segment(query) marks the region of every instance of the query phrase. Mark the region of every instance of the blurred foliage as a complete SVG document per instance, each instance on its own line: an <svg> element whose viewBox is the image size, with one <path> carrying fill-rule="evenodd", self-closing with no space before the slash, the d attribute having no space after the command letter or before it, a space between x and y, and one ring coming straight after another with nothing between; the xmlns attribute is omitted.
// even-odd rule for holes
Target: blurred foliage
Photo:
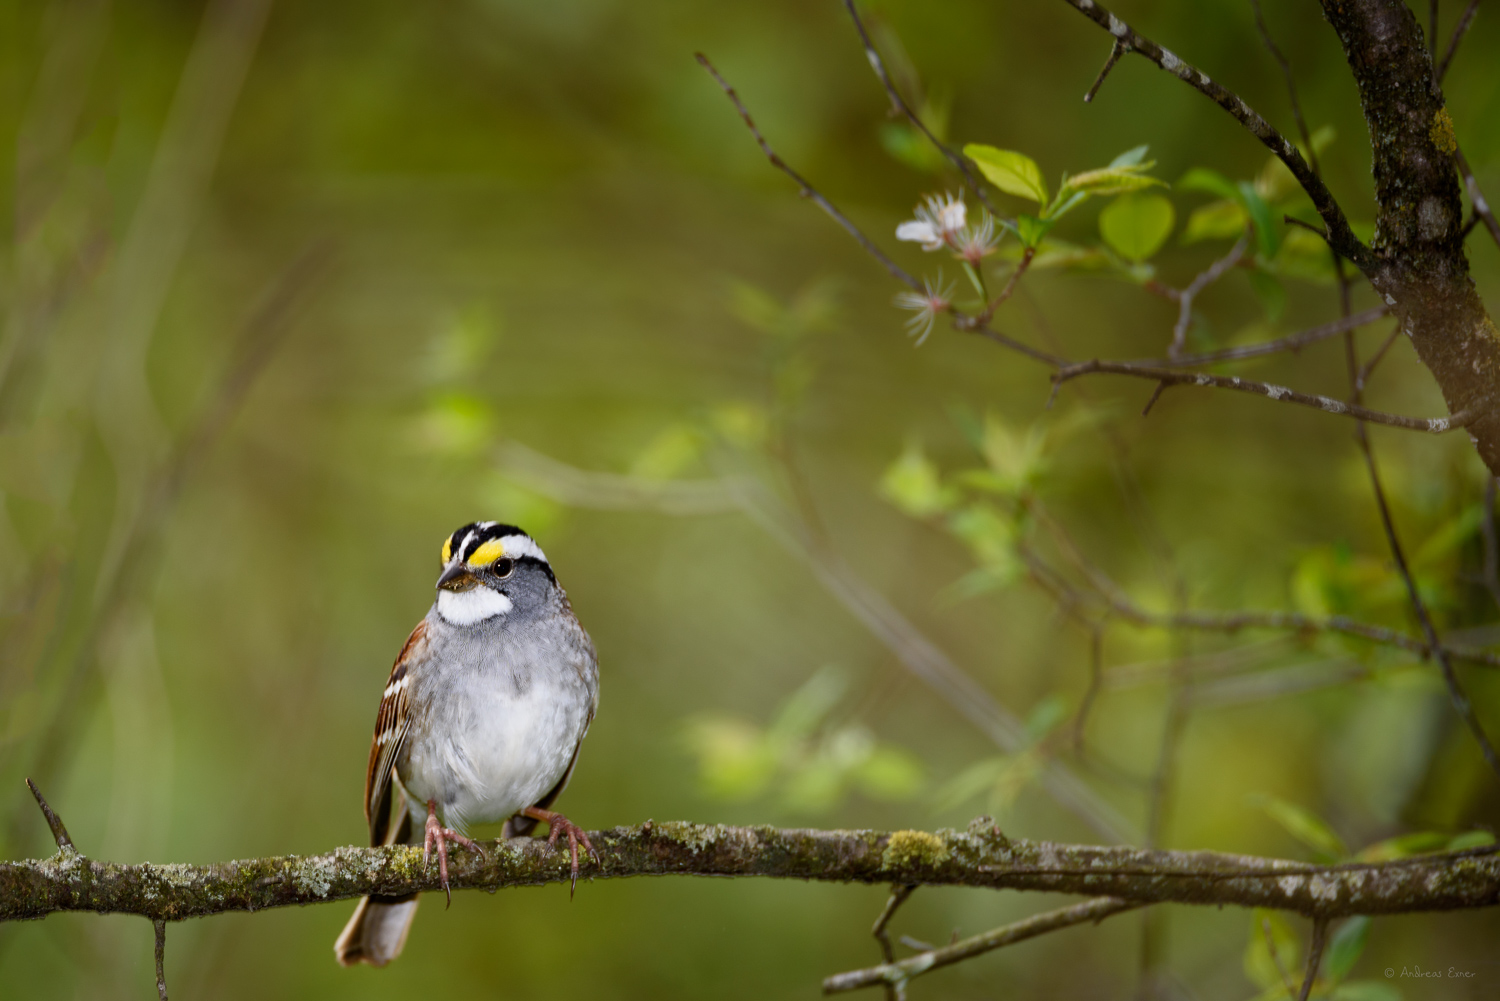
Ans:
<svg viewBox="0 0 1500 1001"><path fill-rule="evenodd" d="M1180 635L1109 621L1095 680L1090 636L1031 578L1029 559L1069 566L1070 545L1144 607L1340 613L1415 633L1346 421L1228 395L1173 391L1140 419L1149 386L1080 379L1053 396L1045 368L938 322L914 350L885 273L771 168L691 52L711 54L779 152L914 274L935 260L894 234L926 197L956 198L964 181L889 105L839 4L480 0L273 5L257 30L254 4L0 2L0 123L9 147L0 176L0 664L0 848L15 857L52 850L20 777L34 775L90 857L197 861L316 850L365 840L359 801L371 724L391 659L429 604L439 542L455 526L485 516L521 523L541 540L602 656L601 709L561 808L589 828L656 818L903 828L962 827L977 810L1003 814L1007 834L1067 841L1097 838L1035 780L1063 766L1143 829L1176 677L1192 680L1159 843L1273 855L1384 858L1482 843L1500 822L1500 798L1430 663L1344 636ZM1210 101L1130 58L1083 104L1105 40L1061 4L881 2L862 6L893 78L936 135L979 154L999 216L970 203L942 262L971 295L993 297L1028 251L1032 264L995 329L1070 357L1159 357L1178 315L1158 287L1183 288L1243 238L1246 256L1194 303L1189 339L1201 349L1273 339L1337 315L1327 248L1282 215L1316 221L1282 167ZM875 960L867 930L885 889L677 879L613 881L456 898L452 911L424 907L403 957L386 970L339 970L328 953L348 908L295 909L173 925L166 950L169 982L181 997L405 997L420 991L681 997L811 996L821 976ZM726 475L753 477L1024 726L1018 747L1001 747L902 667L875 632L757 524L733 512L674 517L575 489L572 508L496 459L504 440L659 489ZM1446 637L1493 649L1497 609L1485 581L1483 474L1463 439L1372 432L1414 573ZM139 998L152 990L150 931L142 922L73 914L0 930L0 980L5 996ZM1125 996L1140 981L1141 920L1125 917L937 972L913 992L955 998ZM1323 175L1368 237L1368 140L1341 52L1314 6L1264 5L1298 77ZM1193 997L1280 996L1307 927L1278 918L1182 909L1163 913L1172 969ZM1346 922L1335 930L1314 997L1394 998L1379 972L1396 958L1442 969L1487 953L1500 930L1489 913ZM1243 7L1170 3L1121 11L1285 127L1284 84ZM1500 43L1500 23L1479 18L1444 84L1456 131L1487 190L1500 187L1500 90L1482 56ZM972 934L1039 909L1031 897L922 891L900 911L898 935ZM1311 391L1342 393L1344 349L1336 340L1234 369ZM1370 404L1407 413L1440 413L1442 399L1401 340L1370 382ZM1500 675L1460 669L1490 732L1500 732ZM1408 998L1493 994L1490 982L1400 985ZM1475 236L1474 278L1493 300L1500 255ZM1366 359L1390 330L1376 323L1355 338Z"/></svg>
<svg viewBox="0 0 1500 1001"><path fill-rule="evenodd" d="M904 800L914 795L923 783L923 765L909 752L893 745L878 743L868 728L857 724L832 725L828 718L848 690L848 679L834 668L824 666L779 708L769 725L763 728L740 718L715 714L698 716L688 722L684 737L690 750L699 760L700 779L710 796L730 800L750 800L763 795L775 784L787 810L823 814L841 805L846 796L855 791L879 800Z"/></svg>

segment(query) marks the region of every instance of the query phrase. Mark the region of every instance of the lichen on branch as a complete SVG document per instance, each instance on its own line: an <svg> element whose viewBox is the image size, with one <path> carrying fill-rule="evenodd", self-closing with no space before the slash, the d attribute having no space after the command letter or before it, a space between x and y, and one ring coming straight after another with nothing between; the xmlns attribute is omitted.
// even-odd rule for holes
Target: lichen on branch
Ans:
<svg viewBox="0 0 1500 1001"><path fill-rule="evenodd" d="M898 831L789 829L649 822L590 833L601 859L584 874L593 878L675 875L789 878L830 882L967 886L1108 896L1135 903L1181 903L1273 908L1326 917L1485 907L1500 903L1500 847L1374 863L1316 866L1291 861L1205 852L1160 851L1008 839L989 823L978 822L966 831ZM424 865L420 847L344 848L316 856L279 856L200 865L111 863L64 852L50 858L0 863L0 920L38 919L60 910L134 914L154 920L177 920L220 913L329 902L373 893L395 895L439 889L438 868ZM450 862L453 888L488 889L569 881L569 855L538 840L524 838L485 844L488 861L461 851Z"/></svg>

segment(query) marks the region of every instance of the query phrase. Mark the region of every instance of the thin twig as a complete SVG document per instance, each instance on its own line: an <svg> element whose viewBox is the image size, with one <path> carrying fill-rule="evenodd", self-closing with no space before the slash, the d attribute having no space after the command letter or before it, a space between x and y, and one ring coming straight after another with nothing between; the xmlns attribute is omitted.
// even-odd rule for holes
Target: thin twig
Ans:
<svg viewBox="0 0 1500 1001"><path fill-rule="evenodd" d="M913 885L892 886L892 892L876 921L872 929L872 934L877 940L886 964L895 963L894 951L886 928L899 908L917 887ZM885 991L888 1001L905 1001L904 981L900 983L886 983Z"/></svg>
<svg viewBox="0 0 1500 1001"><path fill-rule="evenodd" d="M1290 63L1274 41L1264 18L1260 0L1251 0L1256 22L1262 41L1280 67L1286 86L1291 107L1296 125L1313 172L1320 176L1320 167L1307 123L1302 111Z"/></svg>
<svg viewBox="0 0 1500 1001"><path fill-rule="evenodd" d="M1470 166L1461 149L1455 146L1454 153L1455 162L1462 176L1473 207L1474 215L1482 221L1496 243L1500 245L1500 225L1481 190Z"/></svg>
<svg viewBox="0 0 1500 1001"><path fill-rule="evenodd" d="M164 969L164 957L166 925L164 920L154 920L155 942L155 964L159 1001L168 1001L168 997Z"/></svg>
<svg viewBox="0 0 1500 1001"><path fill-rule="evenodd" d="M1085 103L1091 103L1102 86L1107 76L1117 63L1129 50L1129 46L1118 38L1113 43L1106 61L1092 84L1083 99Z"/></svg>
<svg viewBox="0 0 1500 1001"><path fill-rule="evenodd" d="M923 292L923 284L895 263L839 210L804 178L783 161L765 139L735 91L719 73L707 57L701 52L695 54L696 61L710 74L732 103L762 151L774 167L783 172L799 186L801 196L810 200L832 218L861 245L864 250L878 260L892 276L917 292Z"/></svg>
<svg viewBox="0 0 1500 1001"><path fill-rule="evenodd" d="M1484 579L1485 585L1496 604L1500 608L1500 544L1497 540L1495 509L1497 489L1497 477L1489 476L1486 481L1481 524L1484 546Z"/></svg>
<svg viewBox="0 0 1500 1001"><path fill-rule="evenodd" d="M1439 83L1443 80L1455 55L1461 40L1468 30L1477 11L1479 0L1470 0L1459 20L1452 35L1446 52L1437 69L1436 76Z"/></svg>
<svg viewBox="0 0 1500 1001"><path fill-rule="evenodd" d="M1207 96L1237 120L1287 166L1309 196L1328 229L1331 241L1338 250L1363 270L1373 269L1380 263L1371 249L1364 245L1353 232L1341 208L1325 184L1311 168L1296 147L1268 123L1240 97L1216 83L1201 71L1139 33L1095 0L1064 0L1070 5L1140 55Z"/></svg>
<svg viewBox="0 0 1500 1001"><path fill-rule="evenodd" d="M1365 363L1360 368L1357 374L1355 384L1357 393L1362 393L1375 368L1382 360L1400 336L1401 328L1398 324Z"/></svg>
<svg viewBox="0 0 1500 1001"><path fill-rule="evenodd" d="M1175 372L1168 369L1123 362L1093 360L1070 365L1058 371L1053 377L1054 381L1061 383L1092 373L1107 373L1161 381L1173 385L1192 385L1230 390L1263 396L1274 401L1294 404L1401 429L1437 434L1445 433L1464 426L1481 416L1466 410L1443 418L1415 418L1376 411L1321 395L1303 393L1281 386L1233 377Z"/></svg>
<svg viewBox="0 0 1500 1001"><path fill-rule="evenodd" d="M64 856L76 856L78 852L65 827L59 816L55 813L45 799L36 784L28 777L25 781L33 795L44 816L58 848Z"/></svg>
<svg viewBox="0 0 1500 1001"><path fill-rule="evenodd" d="M1194 299L1207 287L1218 280L1241 260L1248 244L1248 234L1242 236L1225 256L1216 261L1207 269L1196 276L1187 288L1183 289L1178 297L1179 317L1174 327L1172 339L1168 353L1170 358L1177 358L1182 351L1190 322Z"/></svg>
<svg viewBox="0 0 1500 1001"><path fill-rule="evenodd" d="M1314 919L1308 958L1301 986L1297 996L1297 1001L1308 1001L1321 961L1326 942L1329 920L1325 917L1319 916Z"/></svg>
<svg viewBox="0 0 1500 1001"><path fill-rule="evenodd" d="M1102 656L1103 627L1096 624L1090 630L1089 684L1080 702L1073 724L1073 744L1075 752L1081 754L1084 749L1085 730L1090 712L1101 689L1103 681Z"/></svg>
<svg viewBox="0 0 1500 1001"><path fill-rule="evenodd" d="M1430 655L1430 646L1422 638L1337 615L1324 618L1284 611L1196 612L1181 609L1171 612L1155 612L1138 605L1105 573L1086 559L1064 527L1039 502L1032 500L1027 508L1048 531L1072 564L1082 573L1098 600L1103 602L1109 613L1129 624L1166 629L1185 629L1232 634L1248 629L1265 629L1298 633L1334 632L1405 650L1426 657ZM1500 654L1463 648L1443 647L1452 658L1500 668ZM1053 570L1047 568L1043 571L1057 581L1056 586L1067 591L1067 599L1076 604L1085 603L1087 596L1074 589ZM1036 555L1023 546L1019 551L1023 556Z"/></svg>
<svg viewBox="0 0 1500 1001"><path fill-rule="evenodd" d="M968 187L993 215L1000 216L999 212L991 201L965 157L947 145L934 134L915 112L902 95L887 71L884 62L867 31L853 0L845 0L845 5L862 42L868 61L891 101L893 110L901 114L930 141L935 148L958 169L964 178Z"/></svg>
<svg viewBox="0 0 1500 1001"><path fill-rule="evenodd" d="M1436 53L1439 10L1439 0L1429 0L1428 47L1430 53L1434 58Z"/></svg>
<svg viewBox="0 0 1500 1001"><path fill-rule="evenodd" d="M1296 992L1290 973L1282 961L1276 946L1272 923L1269 917L1262 917L1260 924L1262 935L1266 945L1267 951L1278 974L1287 997L1292 997Z"/></svg>
<svg viewBox="0 0 1500 1001"><path fill-rule="evenodd" d="M1171 368L1187 368L1227 362L1236 362L1286 351L1296 352L1305 346L1372 323L1391 312L1389 307L1380 305L1353 315L1274 340L1191 355L1182 355L1173 359L1142 360L1139 364Z"/></svg>
<svg viewBox="0 0 1500 1001"><path fill-rule="evenodd" d="M1137 908L1139 904L1111 897L1100 897L1092 900L1036 915L941 948L928 951L900 962L830 976L823 981L823 994L832 994L879 985L898 985L902 990L907 982L932 970L959 962L998 948L1054 931L1084 923L1096 923L1112 915Z"/></svg>
<svg viewBox="0 0 1500 1001"><path fill-rule="evenodd" d="M1370 477L1374 495L1392 555L1428 644L1439 664L1454 707L1476 741L1486 762L1496 776L1500 778L1500 758L1485 732L1469 698L1458 678L1448 651L1442 647L1437 631L1409 568L1394 525L1367 432L1362 425L1358 429L1358 438Z"/></svg>

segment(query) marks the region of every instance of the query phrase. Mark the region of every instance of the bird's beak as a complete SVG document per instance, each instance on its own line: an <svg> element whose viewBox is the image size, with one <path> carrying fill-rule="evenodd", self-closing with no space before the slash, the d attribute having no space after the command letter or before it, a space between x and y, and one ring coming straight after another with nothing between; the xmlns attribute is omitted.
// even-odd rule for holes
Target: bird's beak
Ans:
<svg viewBox="0 0 1500 1001"><path fill-rule="evenodd" d="M460 560L455 560L443 571L435 587L452 592L462 592L471 589L479 583L477 579L470 572L466 564Z"/></svg>

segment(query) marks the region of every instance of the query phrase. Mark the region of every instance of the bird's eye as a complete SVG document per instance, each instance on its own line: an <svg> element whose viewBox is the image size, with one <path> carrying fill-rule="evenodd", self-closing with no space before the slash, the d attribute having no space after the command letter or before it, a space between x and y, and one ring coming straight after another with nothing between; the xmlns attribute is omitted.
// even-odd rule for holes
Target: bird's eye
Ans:
<svg viewBox="0 0 1500 1001"><path fill-rule="evenodd" d="M508 577L514 572L515 566L515 561L508 558L501 558L493 564L492 571L496 576L503 579Z"/></svg>

